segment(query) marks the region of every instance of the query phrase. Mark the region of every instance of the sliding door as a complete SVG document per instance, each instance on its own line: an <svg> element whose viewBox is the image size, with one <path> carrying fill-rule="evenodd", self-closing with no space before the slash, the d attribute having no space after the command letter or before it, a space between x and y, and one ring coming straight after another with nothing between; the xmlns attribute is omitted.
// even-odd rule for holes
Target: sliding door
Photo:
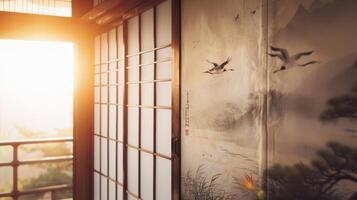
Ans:
<svg viewBox="0 0 357 200"><path fill-rule="evenodd" d="M94 144L94 200L101 200L127 199L160 200L177 199L174 194L178 192L179 178L179 150L178 145L179 125L179 98L177 53L179 49L174 45L177 41L172 32L177 30L172 27L173 15L172 10L173 6L171 1L165 1L123 21L123 23L109 31L97 36L95 40L95 103L94 107L95 113Z"/></svg>

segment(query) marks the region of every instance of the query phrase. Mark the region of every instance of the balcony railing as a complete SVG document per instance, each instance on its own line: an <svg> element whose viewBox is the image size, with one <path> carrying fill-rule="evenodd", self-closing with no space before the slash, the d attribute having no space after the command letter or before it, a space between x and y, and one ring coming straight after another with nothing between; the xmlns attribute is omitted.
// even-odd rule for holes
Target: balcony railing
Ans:
<svg viewBox="0 0 357 200"><path fill-rule="evenodd" d="M0 163L0 167L7 167L9 166L13 168L13 179L12 192L8 193L0 193L0 198L5 197L12 197L12 199L16 200L23 195L40 194L51 193L51 200L56 200L56 193L62 191L73 190L73 185L60 185L44 187L28 190L23 191L19 191L18 186L18 167L21 165L26 165L48 163L71 161L73 162L73 155L52 157L46 158L26 160L18 160L18 147L21 145L34 144L57 143L73 142L73 137L64 137L62 138L38 139L19 140L11 141L6 141L0 142L0 146L12 146L13 150L13 158L11 162L4 163Z"/></svg>

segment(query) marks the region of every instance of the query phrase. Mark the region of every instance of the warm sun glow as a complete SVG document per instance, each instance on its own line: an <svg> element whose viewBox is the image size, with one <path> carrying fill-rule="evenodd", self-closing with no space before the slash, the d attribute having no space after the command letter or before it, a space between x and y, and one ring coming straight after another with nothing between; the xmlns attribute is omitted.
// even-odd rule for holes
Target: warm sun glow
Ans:
<svg viewBox="0 0 357 200"><path fill-rule="evenodd" d="M25 127L32 130L49 132L49 136L58 129L72 128L73 110L73 44L65 42L24 41L17 40L0 40L0 139L15 139L18 137L17 132L17 127Z"/></svg>

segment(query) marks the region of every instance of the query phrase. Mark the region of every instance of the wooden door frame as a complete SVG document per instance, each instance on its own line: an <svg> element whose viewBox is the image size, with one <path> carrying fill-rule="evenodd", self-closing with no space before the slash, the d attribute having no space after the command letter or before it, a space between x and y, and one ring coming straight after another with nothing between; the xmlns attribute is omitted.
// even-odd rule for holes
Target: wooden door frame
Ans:
<svg viewBox="0 0 357 200"><path fill-rule="evenodd" d="M92 86L94 82L93 70L91 70L93 63L93 55L94 50L92 38L98 27L94 24L82 20L77 16L81 16L92 7L92 1L84 0L72 0L72 13L73 17L63 17L39 15L20 13L4 12L0 11L0 25L1 29L0 34L0 39L33 40L60 41L69 42L74 43L75 73L73 109L74 114L73 119L73 128L74 148L73 153L74 157L73 162L73 196L75 200L86 200L91 199L93 195L91 186L93 182L91 171L91 167L93 164L92 156L93 152L92 146L93 142L91 135L93 131L93 93Z"/></svg>

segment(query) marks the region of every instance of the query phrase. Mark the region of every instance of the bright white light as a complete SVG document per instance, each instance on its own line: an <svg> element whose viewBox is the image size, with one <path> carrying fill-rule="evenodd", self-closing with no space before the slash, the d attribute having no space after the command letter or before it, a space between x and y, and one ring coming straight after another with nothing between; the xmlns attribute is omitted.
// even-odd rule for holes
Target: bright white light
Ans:
<svg viewBox="0 0 357 200"><path fill-rule="evenodd" d="M4 139L17 138L17 134L16 126L20 126L39 131L45 131L49 132L49 136L56 131L54 129L72 128L73 124L73 75L74 71L73 66L73 44L64 42L23 41L19 40L0 40L0 139Z"/></svg>

